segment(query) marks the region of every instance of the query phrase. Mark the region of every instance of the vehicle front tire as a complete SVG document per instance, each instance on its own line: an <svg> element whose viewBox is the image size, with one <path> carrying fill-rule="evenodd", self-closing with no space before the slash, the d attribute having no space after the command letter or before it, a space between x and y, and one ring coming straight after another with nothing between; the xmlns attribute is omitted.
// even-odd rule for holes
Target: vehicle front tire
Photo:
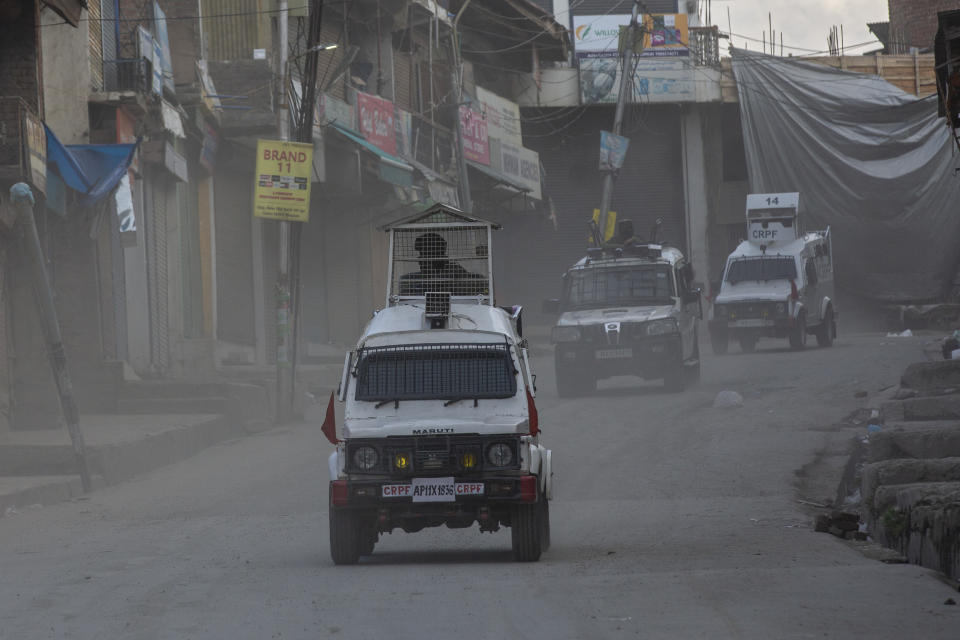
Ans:
<svg viewBox="0 0 960 640"><path fill-rule="evenodd" d="M357 563L361 554L363 541L362 536L363 531L356 513L331 507L329 513L330 552L334 563L338 565L351 565Z"/></svg>
<svg viewBox="0 0 960 640"><path fill-rule="evenodd" d="M726 355L728 351L729 340L729 336L726 330L715 329L710 331L711 343L712 348L715 355Z"/></svg>
<svg viewBox="0 0 960 640"><path fill-rule="evenodd" d="M791 348L795 350L801 350L805 348L807 340L807 333L806 318L805 314L800 314L798 317L794 327L789 336L789 343Z"/></svg>
<svg viewBox="0 0 960 640"><path fill-rule="evenodd" d="M544 496L541 501L542 506L541 517L541 543L542 551L545 552L549 550L551 543L549 500Z"/></svg>
<svg viewBox="0 0 960 640"><path fill-rule="evenodd" d="M515 560L519 562L533 562L538 561L543 550L543 543L544 531L542 522L543 518L543 508L539 503L515 505L511 520L511 531L513 555Z"/></svg>
<svg viewBox="0 0 960 640"><path fill-rule="evenodd" d="M818 329L816 335L818 346L825 348L832 346L835 332L835 321L832 307L828 307L822 323Z"/></svg>

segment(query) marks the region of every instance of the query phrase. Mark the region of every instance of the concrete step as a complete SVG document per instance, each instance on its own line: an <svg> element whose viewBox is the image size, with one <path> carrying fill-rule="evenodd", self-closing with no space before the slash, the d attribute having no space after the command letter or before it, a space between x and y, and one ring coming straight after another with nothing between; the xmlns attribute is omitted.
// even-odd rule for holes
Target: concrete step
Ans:
<svg viewBox="0 0 960 640"><path fill-rule="evenodd" d="M949 388L960 389L960 360L940 360L928 362L918 362L907 367L901 378L901 386L920 391L934 391Z"/></svg>
<svg viewBox="0 0 960 640"><path fill-rule="evenodd" d="M55 476L0 477L0 517L13 515L17 512L39 506L45 506L59 503L83 495L82 484L78 476ZM93 489L98 489L104 486L103 477L95 476L91 478Z"/></svg>
<svg viewBox="0 0 960 640"><path fill-rule="evenodd" d="M168 397L121 399L117 404L117 412L123 414L230 414L230 400L222 396L209 396L207 397Z"/></svg>
<svg viewBox="0 0 960 640"><path fill-rule="evenodd" d="M952 394L932 397L920 397L886 402L881 405L881 411L885 422L935 420L947 419L960 420L960 394Z"/></svg>
<svg viewBox="0 0 960 640"><path fill-rule="evenodd" d="M246 434L244 426L223 415L207 415L185 418L179 422L168 422L160 428L132 433L127 437L111 439L90 444L92 438L88 439L87 454L90 473L99 477L107 484L113 484L187 458L216 443ZM10 482L31 476L75 476L77 469L68 440L49 444L20 444L8 441L0 445L0 476Z"/></svg>
<svg viewBox="0 0 960 640"><path fill-rule="evenodd" d="M120 391L120 398L124 400L146 399L209 397L224 396L224 384L217 382L192 382L173 380L150 380L148 381L128 381L124 383Z"/></svg>
<svg viewBox="0 0 960 640"><path fill-rule="evenodd" d="M950 421L936 421L924 422L912 422L886 423L881 431L870 435L866 463L873 463L894 459L926 459L960 457L960 422Z"/></svg>
<svg viewBox="0 0 960 640"><path fill-rule="evenodd" d="M865 465L862 470L861 492L864 504L870 513L875 513L874 498L878 489L885 486L923 483L960 482L960 457L930 459L892 459Z"/></svg>

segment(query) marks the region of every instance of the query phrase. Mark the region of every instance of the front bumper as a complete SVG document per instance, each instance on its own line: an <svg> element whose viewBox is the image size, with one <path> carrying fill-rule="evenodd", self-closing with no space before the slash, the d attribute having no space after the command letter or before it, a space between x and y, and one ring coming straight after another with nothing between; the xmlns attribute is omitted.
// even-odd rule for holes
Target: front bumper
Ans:
<svg viewBox="0 0 960 640"><path fill-rule="evenodd" d="M560 343L556 345L555 355L557 367L586 368L601 377L620 375L639 375L646 378L663 377L671 367L682 361L682 343L679 333L634 340L624 340L614 345L596 342Z"/></svg>
<svg viewBox="0 0 960 640"><path fill-rule="evenodd" d="M401 508L408 511L412 509L426 513L447 511L467 505L477 507L486 505L536 502L539 494L538 477L533 475L485 475L479 476L450 476L442 478L420 478L397 480L386 477L338 479L330 483L330 504L336 508L365 509L388 509ZM453 482L436 482L449 480Z"/></svg>

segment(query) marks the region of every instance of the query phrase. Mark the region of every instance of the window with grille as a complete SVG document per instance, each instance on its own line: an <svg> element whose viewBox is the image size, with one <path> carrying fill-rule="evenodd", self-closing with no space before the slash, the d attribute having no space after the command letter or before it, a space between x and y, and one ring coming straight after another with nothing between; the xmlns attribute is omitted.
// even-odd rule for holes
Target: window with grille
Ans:
<svg viewBox="0 0 960 640"><path fill-rule="evenodd" d="M356 400L361 401L421 400L434 399L489 399L514 397L517 391L516 372L508 344L425 344L367 348L359 349L355 372L356 378Z"/></svg>

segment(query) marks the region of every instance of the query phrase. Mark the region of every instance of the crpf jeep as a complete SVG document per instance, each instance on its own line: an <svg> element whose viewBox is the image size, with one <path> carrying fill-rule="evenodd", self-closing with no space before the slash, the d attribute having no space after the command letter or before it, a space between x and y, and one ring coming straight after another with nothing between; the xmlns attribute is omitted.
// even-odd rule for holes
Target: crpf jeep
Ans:
<svg viewBox="0 0 960 640"><path fill-rule="evenodd" d="M747 200L747 237L727 259L720 288L710 312L709 329L714 353L727 354L729 340L736 340L744 352L753 352L760 337L787 338L792 349L804 349L809 334L815 335L819 346L830 347L836 337L838 314L834 300L832 244L830 230L802 233L798 228L799 193L751 194Z"/></svg>
<svg viewBox="0 0 960 640"><path fill-rule="evenodd" d="M398 529L414 533L426 527L466 528L478 523L481 531L494 532L504 525L511 529L513 554L517 561L536 561L550 545L549 501L552 493L552 452L541 444L533 381L526 342L521 338L520 309L494 307L490 246L492 224L466 216L456 210L441 205L388 227L390 246L387 304L366 326L354 350L346 355L338 398L345 403L341 441L336 438L332 397L322 431L337 447L329 457L330 551L335 564L351 564L372 553L380 536Z"/></svg>
<svg viewBox="0 0 960 640"><path fill-rule="evenodd" d="M598 380L614 376L633 375L648 379L662 379L668 391L681 391L701 376L697 326L701 313L700 290L692 288L692 268L678 249L658 243L637 242L632 236L632 224L623 220L620 234L625 240L616 244L592 247L563 277L562 298L545 301L544 311L561 313L550 335L555 348L555 371L558 396L566 397L595 391Z"/></svg>

